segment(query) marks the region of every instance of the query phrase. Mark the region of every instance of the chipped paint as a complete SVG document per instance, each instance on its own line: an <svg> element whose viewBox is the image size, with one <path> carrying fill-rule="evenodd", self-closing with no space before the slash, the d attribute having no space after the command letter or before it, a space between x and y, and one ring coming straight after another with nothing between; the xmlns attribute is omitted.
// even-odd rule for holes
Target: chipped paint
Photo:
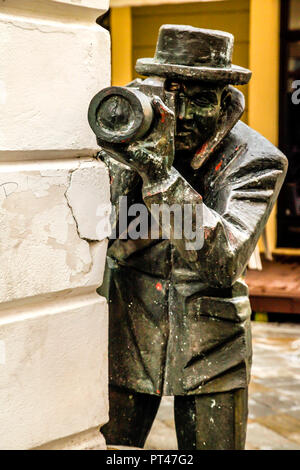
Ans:
<svg viewBox="0 0 300 470"><path fill-rule="evenodd" d="M0 275L0 301L4 302L12 299L38 295L75 287L101 284L107 241L98 239L95 243L86 240L82 235L91 235L86 219L74 216L72 204L77 208L76 201L80 202L82 211L87 213L89 219L93 219L93 210L95 206L89 207L91 199L95 197L95 192L98 184L98 202L109 204L109 186L107 173L102 163L92 159L80 161L76 159L61 163L55 170L52 163L46 162L37 164L31 163L4 165L0 174L0 240L5 249L0 251L1 270ZM72 184L71 177L76 172L81 183L80 191L75 183L72 191L76 190L78 195L72 194L69 203L65 195ZM91 184L87 174L91 176L92 172L97 175ZM84 194L89 194L85 200ZM47 265L47 275L44 274Z"/></svg>
<svg viewBox="0 0 300 470"><path fill-rule="evenodd" d="M100 241L109 236L110 232L109 228L110 204L105 195L109 194L108 173L103 164L99 164L96 168L93 163L88 166L85 162L85 166L74 170L69 175L69 183L67 191L65 193L66 199L75 221L78 232L80 238L90 241Z"/></svg>
<svg viewBox="0 0 300 470"><path fill-rule="evenodd" d="M161 283L159 282L157 282L155 287L157 291L161 292L163 289L163 287Z"/></svg>
<svg viewBox="0 0 300 470"><path fill-rule="evenodd" d="M223 161L221 160L217 165L215 168L215 171L217 171L221 168Z"/></svg>

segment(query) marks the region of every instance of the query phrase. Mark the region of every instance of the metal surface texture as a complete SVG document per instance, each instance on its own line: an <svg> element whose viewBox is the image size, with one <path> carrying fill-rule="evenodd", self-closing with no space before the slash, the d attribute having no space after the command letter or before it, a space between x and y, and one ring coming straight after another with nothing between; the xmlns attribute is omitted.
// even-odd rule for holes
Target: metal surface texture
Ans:
<svg viewBox="0 0 300 470"><path fill-rule="evenodd" d="M111 143L125 143L131 140L142 137L149 129L152 123L153 117L153 110L150 101L147 96L135 88L115 87L108 87L98 93L91 102L88 113L88 119L91 126L98 139Z"/></svg>
<svg viewBox="0 0 300 470"><path fill-rule="evenodd" d="M115 427L115 411L122 401L115 391L110 400L112 421L103 429L109 443L121 438L119 429L123 430L122 444L126 445L126 434L131 445L140 445L139 428L126 404L130 397L138 403L145 397L147 420L140 424L146 437L157 410L157 400L152 406L150 396L176 395L176 421L179 444L181 449L203 448L205 441L208 449L243 449L247 414L247 389L250 377L251 353L250 307L247 287L243 279L245 269L274 205L286 173L287 161L283 154L262 136L239 121L244 109L243 95L231 85L248 82L251 73L243 68L237 72L231 64L233 38L226 33L198 29L187 26L166 25L160 29L154 67L142 68L145 74L154 76L128 84L149 96L154 112L153 123L144 137L121 145L109 144L99 140L100 155L110 170L112 203L116 208L116 229L120 228L118 201L120 196L128 196L128 205L139 204L146 206L149 219L148 233L136 240L130 239L130 230L135 221L132 217L119 233L119 238L110 240L105 281L100 291L109 300L110 318L110 381L112 390L121 390L124 405L123 413L119 412L119 428ZM161 221L154 212L153 207L160 204L192 205L192 229L204 231L202 248L187 249L187 238L175 236L174 217L169 220L170 237L151 238L150 229L154 221L163 230ZM202 209L203 219L200 227L196 216L198 208ZM209 403L218 403L218 411L208 409ZM165 62L173 64L170 70ZM226 434L232 437L224 440Z"/></svg>

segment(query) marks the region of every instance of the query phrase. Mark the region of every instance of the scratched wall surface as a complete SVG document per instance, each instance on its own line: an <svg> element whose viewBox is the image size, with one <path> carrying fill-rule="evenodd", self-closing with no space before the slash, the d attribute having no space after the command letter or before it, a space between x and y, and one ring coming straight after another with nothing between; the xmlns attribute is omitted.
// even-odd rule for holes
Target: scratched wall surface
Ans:
<svg viewBox="0 0 300 470"><path fill-rule="evenodd" d="M97 146L86 117L89 101L96 92L110 83L110 41L108 33L94 22L108 6L106 0L82 0L76 4L68 0L29 0L25 3L14 0L0 0L0 205L0 449L26 449L44 446L48 448L105 448L105 442L98 428L108 420L107 369L107 306L105 300L96 294L96 289L102 282L108 234L106 230L110 204L108 175L105 165L96 159Z"/></svg>

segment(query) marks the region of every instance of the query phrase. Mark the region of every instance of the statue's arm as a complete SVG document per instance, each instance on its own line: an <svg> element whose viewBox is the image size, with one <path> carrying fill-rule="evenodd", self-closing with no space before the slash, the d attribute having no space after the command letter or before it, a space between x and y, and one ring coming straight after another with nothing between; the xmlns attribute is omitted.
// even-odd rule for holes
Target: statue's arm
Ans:
<svg viewBox="0 0 300 470"><path fill-rule="evenodd" d="M176 239L175 234L174 219L171 217L170 230L171 240L188 264L198 271L203 280L213 286L230 287L242 274L251 255L273 207L284 179L287 165L285 157L276 148L274 154L264 154L260 159L252 155L246 161L243 154L240 158L244 162L240 164L236 161L233 169L225 172L225 174L212 189L213 209L204 204L201 197L184 179L173 167L168 178L158 184L149 185L145 184L143 190L144 200L149 210L155 215L152 209L153 204L180 204L183 210L185 204L192 205L192 222L194 231L203 229L203 245L199 250L196 243L194 247L185 236L184 230L182 239ZM203 214L203 227L199 226L199 216L197 216L197 207Z"/></svg>
<svg viewBox="0 0 300 470"><path fill-rule="evenodd" d="M127 165L116 160L103 150L98 155L105 164L108 170L110 183L110 198L114 213L114 217L111 218L111 227L112 233L114 233L119 219L119 210L120 206L119 201L121 197L130 197L139 183L140 181L140 176L135 170Z"/></svg>
<svg viewBox="0 0 300 470"><path fill-rule="evenodd" d="M117 161L113 158L107 153L102 149L100 156L101 160L105 163L109 173L110 183L111 201L113 205L117 205L119 197L128 195L137 185L140 180L139 174L132 168L125 164Z"/></svg>

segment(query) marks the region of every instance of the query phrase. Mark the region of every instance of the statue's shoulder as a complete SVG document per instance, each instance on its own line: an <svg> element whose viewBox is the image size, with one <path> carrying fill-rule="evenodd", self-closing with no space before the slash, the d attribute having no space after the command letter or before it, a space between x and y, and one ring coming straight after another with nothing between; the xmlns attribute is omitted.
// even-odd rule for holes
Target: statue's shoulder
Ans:
<svg viewBox="0 0 300 470"><path fill-rule="evenodd" d="M228 144L234 146L236 149L238 145L245 147L245 154L251 159L259 159L262 157L270 157L282 162L285 166L287 163L287 159L285 155L274 145L266 138L258 132L250 127L246 124L239 120L228 136L229 140Z"/></svg>
<svg viewBox="0 0 300 470"><path fill-rule="evenodd" d="M241 121L239 121L222 141L212 156L205 168L205 172L203 176L205 193L226 185L233 178L244 177L246 176L250 178L255 174L266 171L286 174L285 173L287 169L287 160L284 154L268 140L256 131Z"/></svg>

